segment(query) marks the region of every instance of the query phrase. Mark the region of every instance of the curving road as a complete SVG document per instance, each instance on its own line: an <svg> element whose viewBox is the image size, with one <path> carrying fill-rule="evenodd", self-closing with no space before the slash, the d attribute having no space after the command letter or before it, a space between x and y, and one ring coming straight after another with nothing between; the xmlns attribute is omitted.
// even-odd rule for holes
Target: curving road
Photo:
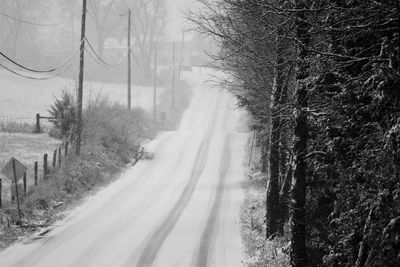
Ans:
<svg viewBox="0 0 400 267"><path fill-rule="evenodd" d="M241 114L235 107L235 100L226 93L202 83L195 91L193 100L185 115L178 131L165 133L149 144L146 149L155 154L152 160L142 161L124 173L120 179L89 199L85 204L75 210L63 221L57 223L53 228L23 243L14 246L0 253L0 266L58 266L115 266L206 267L210 266L229 267L241 266L242 253L238 212L243 196L240 181L243 176L243 153L247 135L238 133L236 129Z"/></svg>

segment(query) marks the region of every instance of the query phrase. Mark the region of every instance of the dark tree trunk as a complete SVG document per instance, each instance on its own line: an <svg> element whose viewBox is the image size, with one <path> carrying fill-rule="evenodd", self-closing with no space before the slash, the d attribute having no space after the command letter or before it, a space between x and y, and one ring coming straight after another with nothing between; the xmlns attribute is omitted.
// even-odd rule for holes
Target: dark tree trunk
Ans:
<svg viewBox="0 0 400 267"><path fill-rule="evenodd" d="M287 142L286 137L288 133L287 129L283 124L286 122L283 120L281 120L281 131L280 150L280 172L279 185L281 189L284 183L287 170L287 166L288 162L287 157Z"/></svg>
<svg viewBox="0 0 400 267"><path fill-rule="evenodd" d="M295 0L297 12L296 19L296 34L297 40L300 44L298 56L298 64L296 72L296 80L295 103L296 107L295 116L294 143L293 156L293 173L291 193L291 203L290 207L291 215L291 240L290 263L292 267L302 267L307 265L306 246L305 212L306 196L306 169L307 165L306 161L308 130L307 117L308 97L308 93L305 79L309 78L309 65L307 60L308 52L308 46L310 41L309 30L309 25L307 22L308 13L304 10L311 9L310 1L306 0Z"/></svg>
<svg viewBox="0 0 400 267"><path fill-rule="evenodd" d="M281 236L282 235L284 234L284 224L286 220L288 212L288 207L287 202L288 201L283 198L283 189L287 189L287 187L285 187L287 170L287 152L285 148L286 147L285 128L282 128L282 132L280 144L280 168L279 189L279 202L280 214L278 228L278 232Z"/></svg>
<svg viewBox="0 0 400 267"><path fill-rule="evenodd" d="M263 173L267 173L268 159L268 153L270 146L270 142L269 137L268 137L265 135L263 135L261 139L262 144L261 145L261 172Z"/></svg>
<svg viewBox="0 0 400 267"><path fill-rule="evenodd" d="M292 232L291 257L291 262L292 266L305 266L306 247L305 246L305 195L306 173L306 165L305 157L307 149L307 136L308 132L307 125L307 115L305 111L300 108L305 106L301 102L306 103L307 93L305 87L300 84L296 93L297 103L301 105L299 109L297 110L295 115L294 160L294 166L291 193L292 193L291 200L291 228Z"/></svg>
<svg viewBox="0 0 400 267"><path fill-rule="evenodd" d="M292 172L291 165L288 164L288 138L290 131L288 124L288 120L286 119L289 115L287 110L285 108L282 112L280 130L281 134L280 141L280 177L279 186L280 190L279 195L280 219L278 229L279 234L284 235L284 223L288 221L289 207L289 189L291 184L292 178L291 180ZM290 64L288 71L284 72L286 76L286 78L283 86L281 98L280 102L281 106L285 105L288 101L289 84L293 74L293 64Z"/></svg>
<svg viewBox="0 0 400 267"><path fill-rule="evenodd" d="M281 189L279 195L279 199L281 210L281 222L280 220L279 230L281 234L284 234L284 226L285 222L287 222L289 218L289 191L292 181L292 163L290 162L287 166L287 170L286 170L284 179L282 183Z"/></svg>
<svg viewBox="0 0 400 267"><path fill-rule="evenodd" d="M282 29L279 29L277 34L276 43L277 41L276 52L277 53L276 60L275 74L271 112L272 118L272 124L270 137L271 143L269 161L269 170L270 170L267 190L266 205L266 237L269 238L275 236L278 232L280 220L279 190L280 178L280 150L281 128L281 120L280 115L282 90L284 86L284 61L283 57L285 49L282 44Z"/></svg>
<svg viewBox="0 0 400 267"><path fill-rule="evenodd" d="M280 175L279 171L280 163L279 147L280 131L279 129L280 123L279 115L276 111L279 107L278 103L274 103L273 112L272 126L271 135L271 141L269 161L269 170L270 170L267 190L266 207L266 237L269 238L276 235L278 231L278 227L280 219L279 198L279 179ZM278 88L276 88L274 95L278 94Z"/></svg>
<svg viewBox="0 0 400 267"><path fill-rule="evenodd" d="M289 31L288 23L283 24L284 19L278 18L278 26L276 38L276 53L275 72L272 105L272 113L271 148L269 161L270 167L270 176L267 193L266 234L268 238L274 235L283 233L283 223L282 213L283 207L279 195L280 189L282 185L283 178L286 172L286 135L284 121L282 117L283 111L287 102L288 96L288 85L291 74L291 68L287 69L288 63L287 59L290 48L290 44L286 35ZM282 7L286 5L287 0L283 0L278 3Z"/></svg>

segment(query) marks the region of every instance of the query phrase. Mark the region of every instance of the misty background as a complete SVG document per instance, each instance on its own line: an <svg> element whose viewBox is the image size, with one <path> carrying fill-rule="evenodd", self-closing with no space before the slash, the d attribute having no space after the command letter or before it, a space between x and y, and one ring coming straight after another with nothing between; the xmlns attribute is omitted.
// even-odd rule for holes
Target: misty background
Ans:
<svg viewBox="0 0 400 267"><path fill-rule="evenodd" d="M192 71L194 67L203 65L206 57L204 51L211 47L204 37L191 30L191 26L186 19L187 12L196 6L194 0L87 0L85 68L85 84L84 99L101 94L108 97L112 101L126 104L128 9L132 12L131 34L132 52L132 82L134 86L132 94L132 105L150 108L152 93L150 89L154 82L154 56L157 49L157 83L161 90L170 90L172 62L179 65L179 69ZM61 0L57 1L45 0L18 0L12 1L0 0L0 47L3 55L0 59L0 86L3 96L0 101L0 119L9 119L30 120L35 112L45 113L44 105L51 102L65 89L75 91L79 68L79 53L82 0ZM39 71L57 68L51 75L38 72L27 72L8 61L5 56L26 67Z"/></svg>

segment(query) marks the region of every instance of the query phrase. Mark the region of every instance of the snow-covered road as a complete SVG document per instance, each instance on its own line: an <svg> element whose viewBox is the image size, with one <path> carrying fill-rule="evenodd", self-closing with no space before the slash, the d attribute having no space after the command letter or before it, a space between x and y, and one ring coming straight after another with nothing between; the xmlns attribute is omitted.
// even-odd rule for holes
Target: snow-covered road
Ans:
<svg viewBox="0 0 400 267"><path fill-rule="evenodd" d="M243 195L239 182L243 176L243 157L247 135L236 131L241 112L236 109L233 97L217 89L202 84L195 90L193 100L183 119L180 129L176 131L163 133L160 137L148 144L147 150L155 154L153 159L142 161L124 173L121 178L91 198L83 205L70 214L64 221L58 223L50 232L9 248L0 254L0 266L58 266L119 266L204 267L208 266L227 267L241 266L241 249L239 218L238 214Z"/></svg>

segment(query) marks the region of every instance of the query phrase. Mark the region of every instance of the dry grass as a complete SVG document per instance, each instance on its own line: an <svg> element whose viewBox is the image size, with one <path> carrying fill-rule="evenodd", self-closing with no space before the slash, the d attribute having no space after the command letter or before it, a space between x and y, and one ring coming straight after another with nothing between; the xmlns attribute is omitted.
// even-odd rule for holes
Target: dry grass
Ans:
<svg viewBox="0 0 400 267"><path fill-rule="evenodd" d="M266 240L265 223L266 193L266 177L260 173L254 173L244 181L244 186L246 189L246 197L241 209L242 239L245 246L245 253L246 257L245 262L246 266L251 267L265 266L266 267L282 267L289 266L289 262L287 250L289 240L287 235L270 240Z"/></svg>
<svg viewBox="0 0 400 267"><path fill-rule="evenodd" d="M0 132L13 133L33 133L35 130L35 125L25 122L18 122L11 120L2 120L4 121L0 121Z"/></svg>
<svg viewBox="0 0 400 267"><path fill-rule="evenodd" d="M68 154L68 159L62 159L62 167L51 170L46 181L39 180L38 186L29 186L33 181L32 169L33 171L34 161L39 161L39 177L42 177L42 158L44 153L48 153L49 167L52 162L52 152L62 144L58 140L50 138L47 134L16 134L0 133L0 164L5 165L12 155L27 165L29 169L28 176L28 192L21 202L22 218L25 226L23 232L17 228L18 218L15 205L10 202L10 181L4 178L3 206L0 210L0 249L8 246L38 228L50 225L64 209L80 200L91 191L112 181L119 170L134 158L141 142L146 139L151 138L154 134L150 116L141 110L133 109L129 111L124 107L112 104L102 100L85 112L85 121L83 133L83 143L82 152L79 158L72 153Z"/></svg>
<svg viewBox="0 0 400 267"><path fill-rule="evenodd" d="M60 145L60 141L52 138L45 134L8 133L0 132L0 170L6 164L11 157L15 157L28 167L27 176L28 188L33 185L33 168L35 160L39 162L39 177L42 177L42 168L43 154L52 152ZM12 205L10 200L11 196L10 187L11 181L2 174L0 172L0 177L2 180L2 193L3 207L5 208L0 209L0 248L14 242L28 233L35 230L30 228L22 230L18 227L14 225L12 221L5 219L16 217L15 205Z"/></svg>
<svg viewBox="0 0 400 267"><path fill-rule="evenodd" d="M8 201L0 211L0 250L26 236L36 229L50 225L64 210L78 202L91 191L109 183L124 166L135 157L142 141L153 137L155 133L151 116L142 110L134 109L128 112L125 107L111 104L98 98L90 102L84 116L83 145L81 157L77 158L70 153L69 159L63 161L62 167L51 171L46 182L40 181L38 186L31 187L21 204L24 224L24 230L20 230L17 225L17 214L15 206L10 203L9 186L4 186L3 193L8 192L3 199ZM47 134L20 134L0 133L0 164L3 165L13 156L25 163L31 172L28 172L28 184L32 183L32 173L34 161L39 161L39 169L42 170L42 158L44 153L49 153L49 164L52 159L52 152L61 144L58 140L50 138ZM43 176L41 171L39 177Z"/></svg>
<svg viewBox="0 0 400 267"><path fill-rule="evenodd" d="M243 188L245 188L245 200L241 207L240 216L242 235L242 239L244 246L244 265L248 267L282 267L289 266L289 259L287 251L289 241L288 234L282 237L278 237L272 240L266 240L265 216L266 202L267 175L257 171L261 169L260 162L260 153L259 149L255 147L252 154L251 168L248 172L243 182ZM247 156L243 164L248 164L252 135L251 135L248 141L246 152Z"/></svg>
<svg viewBox="0 0 400 267"><path fill-rule="evenodd" d="M61 142L48 136L47 134L35 134L13 133L6 133L0 132L0 169L3 168L10 158L14 157L20 161L28 167L27 178L28 176L28 185L33 185L33 169L35 160L39 162L39 178L41 175L43 158L43 154L48 153L50 161L52 157L52 152L60 146ZM10 199L10 193L9 184L12 182L6 178L1 173L0 178L2 178L3 184L3 202Z"/></svg>

